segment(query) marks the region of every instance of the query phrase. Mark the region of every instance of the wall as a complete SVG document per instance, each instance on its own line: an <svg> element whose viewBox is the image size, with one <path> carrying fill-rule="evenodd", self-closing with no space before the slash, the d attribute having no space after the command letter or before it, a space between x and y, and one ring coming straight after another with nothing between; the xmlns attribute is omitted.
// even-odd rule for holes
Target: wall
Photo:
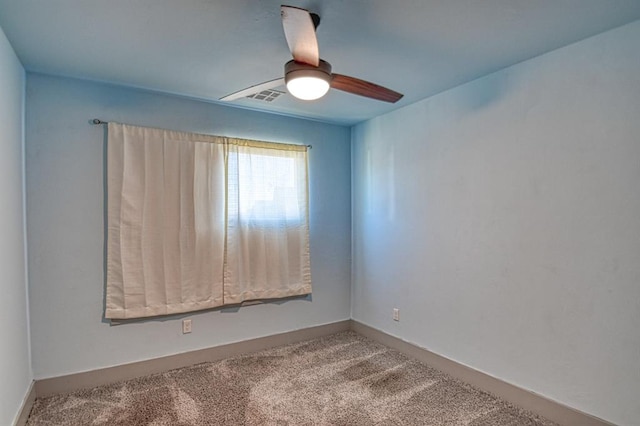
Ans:
<svg viewBox="0 0 640 426"><path fill-rule="evenodd" d="M34 376L38 379L122 364L344 320L350 318L350 128L236 109L175 97L76 80L27 74L27 117L26 142L28 221L30 293ZM181 317L112 326L103 320L104 252L104 163L105 135L103 127L87 123L94 117L104 120L193 132L314 145L309 155L311 207L310 215L313 300L295 300L234 309L217 310L190 315L193 320L193 334L181 335Z"/></svg>
<svg viewBox="0 0 640 426"><path fill-rule="evenodd" d="M356 320L517 385L618 424L639 424L640 368L640 150L640 20L636 22L533 59L355 126L352 134L353 252L352 316ZM392 307L400 308L400 322L392 321Z"/></svg>
<svg viewBox="0 0 640 426"><path fill-rule="evenodd" d="M0 268L2 275L0 283L0 378L0 424L5 425L13 424L25 397L32 380L30 360L28 307L27 302L26 253L24 225L24 179L23 166L24 130L24 102L25 72L4 34L0 28L0 109L0 201L3 205L0 211Z"/></svg>

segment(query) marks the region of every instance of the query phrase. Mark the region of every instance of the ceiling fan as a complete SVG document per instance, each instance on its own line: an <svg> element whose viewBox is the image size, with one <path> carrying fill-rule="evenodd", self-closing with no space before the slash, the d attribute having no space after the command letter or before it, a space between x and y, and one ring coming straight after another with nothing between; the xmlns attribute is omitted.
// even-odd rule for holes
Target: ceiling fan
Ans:
<svg viewBox="0 0 640 426"><path fill-rule="evenodd" d="M231 101L277 87L285 84L289 92L295 97L305 100L313 100L321 98L331 88L382 101L394 103L402 98L403 94L364 80L331 72L331 65L320 58L316 34L316 30L321 18L316 14L301 8L283 5L280 9L286 41L294 59L284 65L284 77L268 81L243 89L220 98L221 101Z"/></svg>

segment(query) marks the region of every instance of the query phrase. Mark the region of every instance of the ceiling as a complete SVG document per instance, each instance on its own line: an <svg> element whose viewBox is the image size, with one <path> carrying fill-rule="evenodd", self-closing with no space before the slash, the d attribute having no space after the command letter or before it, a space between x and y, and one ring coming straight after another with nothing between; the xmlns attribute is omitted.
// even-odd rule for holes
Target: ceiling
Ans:
<svg viewBox="0 0 640 426"><path fill-rule="evenodd" d="M640 18L640 0L281 0L286 4L306 8L322 17L317 33L321 57L331 63L335 72L371 81L403 93L405 97L395 105L333 90L319 101L300 101L287 94L269 103L246 99L223 104L343 124L352 124L390 111L497 70ZM0 24L26 69L30 71L101 81L175 94L217 103L220 97L251 85L283 76L283 64L291 58L281 25L279 0L115 0L103 1L71 0L0 0Z"/></svg>

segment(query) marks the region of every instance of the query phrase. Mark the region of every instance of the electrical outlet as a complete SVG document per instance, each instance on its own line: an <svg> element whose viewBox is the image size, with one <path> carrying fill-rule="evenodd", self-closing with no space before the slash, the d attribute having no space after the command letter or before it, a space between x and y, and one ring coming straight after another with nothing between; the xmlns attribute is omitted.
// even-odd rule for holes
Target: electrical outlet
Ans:
<svg viewBox="0 0 640 426"><path fill-rule="evenodd" d="M184 319L182 323L182 330L183 334L187 334L192 332L192 320L190 319Z"/></svg>
<svg viewBox="0 0 640 426"><path fill-rule="evenodd" d="M400 314L399 312L399 308L394 308L393 311L393 319L394 321L398 321L400 320L399 316Z"/></svg>

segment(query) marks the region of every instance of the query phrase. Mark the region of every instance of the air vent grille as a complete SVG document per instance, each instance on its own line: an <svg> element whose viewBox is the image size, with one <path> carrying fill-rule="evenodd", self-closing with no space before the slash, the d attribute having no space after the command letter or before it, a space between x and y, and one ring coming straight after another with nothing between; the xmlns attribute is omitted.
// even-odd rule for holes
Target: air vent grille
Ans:
<svg viewBox="0 0 640 426"><path fill-rule="evenodd" d="M265 90L248 96L246 97L248 98L264 102L271 102L286 92L284 92L279 91L275 90Z"/></svg>

